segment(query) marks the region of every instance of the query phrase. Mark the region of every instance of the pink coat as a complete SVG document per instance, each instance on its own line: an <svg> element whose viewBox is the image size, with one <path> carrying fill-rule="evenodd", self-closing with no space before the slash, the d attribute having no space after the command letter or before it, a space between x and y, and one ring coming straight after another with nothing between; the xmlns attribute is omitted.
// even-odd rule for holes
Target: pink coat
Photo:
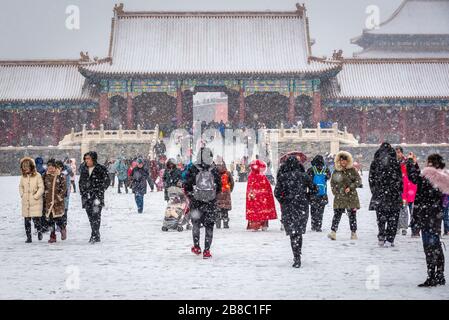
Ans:
<svg viewBox="0 0 449 320"><path fill-rule="evenodd" d="M402 199L408 203L412 203L416 200L415 199L417 191L417 186L410 181L408 177L405 161L401 163L401 167L403 182L403 190Z"/></svg>

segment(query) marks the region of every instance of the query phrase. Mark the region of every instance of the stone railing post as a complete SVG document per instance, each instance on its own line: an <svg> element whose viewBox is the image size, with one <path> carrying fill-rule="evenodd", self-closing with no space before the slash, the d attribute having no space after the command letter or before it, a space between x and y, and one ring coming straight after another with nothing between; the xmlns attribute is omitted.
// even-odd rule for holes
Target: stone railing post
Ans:
<svg viewBox="0 0 449 320"><path fill-rule="evenodd" d="M73 142L75 137L75 132L74 128L71 128L70 139L71 142Z"/></svg>
<svg viewBox="0 0 449 320"><path fill-rule="evenodd" d="M285 133L284 130L284 126L283 122L281 122L280 127L280 137L283 138Z"/></svg>
<svg viewBox="0 0 449 320"><path fill-rule="evenodd" d="M155 129L155 134L157 140L159 136L159 126L160 125L156 124Z"/></svg>
<svg viewBox="0 0 449 320"><path fill-rule="evenodd" d="M344 139L348 139L348 135L347 128L345 125L344 130Z"/></svg>
<svg viewBox="0 0 449 320"><path fill-rule="evenodd" d="M100 138L103 139L104 137L104 124L101 124L100 127Z"/></svg>
<svg viewBox="0 0 449 320"><path fill-rule="evenodd" d="M338 134L338 123L336 122L332 124L332 127L334 136L336 136L337 138Z"/></svg>
<svg viewBox="0 0 449 320"><path fill-rule="evenodd" d="M319 140L321 136L321 126L319 121L317 124L317 128L316 135Z"/></svg>
<svg viewBox="0 0 449 320"><path fill-rule="evenodd" d="M298 136L301 137L303 136L303 125L301 122L298 126Z"/></svg>
<svg viewBox="0 0 449 320"><path fill-rule="evenodd" d="M137 138L139 138L140 140L141 136L141 127L139 123L137 126Z"/></svg>
<svg viewBox="0 0 449 320"><path fill-rule="evenodd" d="M118 135L119 139L122 139L123 137L123 127L121 123L119 126Z"/></svg>
<svg viewBox="0 0 449 320"><path fill-rule="evenodd" d="M83 124L82 129L82 138L85 139L87 135L87 133L86 124Z"/></svg>

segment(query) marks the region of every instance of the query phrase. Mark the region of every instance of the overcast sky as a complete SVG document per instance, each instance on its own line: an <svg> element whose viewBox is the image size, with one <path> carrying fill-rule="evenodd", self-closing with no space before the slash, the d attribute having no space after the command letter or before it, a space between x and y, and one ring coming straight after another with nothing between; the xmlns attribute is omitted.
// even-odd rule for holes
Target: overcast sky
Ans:
<svg viewBox="0 0 449 320"><path fill-rule="evenodd" d="M60 59L66 58L77 59L80 51L88 51L91 57L106 57L108 51L112 9L115 3L123 2L125 6L125 11L151 11L155 10L184 11L215 11L250 10L254 11L277 10L283 10L294 11L296 0L120 0L2 0L0 15L0 59L4 60L17 59L47 59L51 58ZM366 8L371 5L377 5L380 10L380 21L386 20L400 4L403 0L302 0L306 5L310 22L311 36L317 41L313 48L313 54L317 56L331 55L334 49L344 49L344 56L350 56L361 48L350 44L350 39L361 34L367 18ZM71 5L79 6L80 13L80 30L70 30L66 28L66 8Z"/></svg>

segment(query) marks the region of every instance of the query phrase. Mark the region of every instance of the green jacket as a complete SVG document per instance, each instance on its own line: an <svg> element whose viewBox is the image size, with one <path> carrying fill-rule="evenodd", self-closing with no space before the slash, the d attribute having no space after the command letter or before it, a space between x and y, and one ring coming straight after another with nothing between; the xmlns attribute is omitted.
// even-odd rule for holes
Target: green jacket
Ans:
<svg viewBox="0 0 449 320"><path fill-rule="evenodd" d="M360 203L358 195L356 188L362 187L362 182L360 176L354 167L346 170L342 169L341 171L335 170L331 178L331 186L332 192L334 196L334 200L333 209L360 209ZM345 190L348 186L351 190L346 195Z"/></svg>

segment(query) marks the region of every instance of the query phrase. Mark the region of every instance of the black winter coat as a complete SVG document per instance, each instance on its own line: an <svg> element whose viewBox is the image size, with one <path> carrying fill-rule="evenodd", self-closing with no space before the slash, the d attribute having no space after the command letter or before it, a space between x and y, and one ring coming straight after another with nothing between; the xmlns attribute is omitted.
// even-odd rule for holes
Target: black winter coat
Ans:
<svg viewBox="0 0 449 320"><path fill-rule="evenodd" d="M185 191L189 199L190 203L190 212L197 210L201 213L200 221L205 225L210 225L215 223L217 212L217 203L216 199L210 202L204 202L196 200L193 196L193 192L196 181L196 177L200 170L208 170L210 166L203 164L199 166L193 164L187 172L186 176L186 180L184 186ZM220 176L216 167L213 167L212 172L214 179L216 187L216 194L218 195L222 189Z"/></svg>
<svg viewBox="0 0 449 320"><path fill-rule="evenodd" d="M274 191L274 195L281 205L281 210L282 216L281 220L287 235L297 234L301 234L305 232L307 221L307 217L310 195L317 192L317 186L314 185L309 175L305 173L303 167L295 157L289 157L278 175L277 183Z"/></svg>
<svg viewBox="0 0 449 320"><path fill-rule="evenodd" d="M150 178L149 173L144 167L140 168L139 167L135 167L132 171L130 176L131 182L131 186L133 193L142 195L147 193L147 183L151 185L152 182Z"/></svg>
<svg viewBox="0 0 449 320"><path fill-rule="evenodd" d="M388 143L384 143L376 152L372 163L371 164L369 174L369 184L372 195L369 210L399 211L401 209L403 201L402 202L403 183L402 174L399 161L397 160L395 150Z"/></svg>
<svg viewBox="0 0 449 320"><path fill-rule="evenodd" d="M407 167L408 176L411 182L417 185L417 191L414 204L413 214L413 218L415 221L418 228L429 232L441 234L441 225L443 217L443 193L434 186L429 179L422 176L418 164L415 165L412 160L408 160L406 165Z"/></svg>
<svg viewBox="0 0 449 320"><path fill-rule="evenodd" d="M163 178L164 188L164 197L167 202L169 200L168 195L168 188L175 186L177 186L180 181L181 181L181 177L182 173L181 170L175 167L176 168L170 169L166 169L164 172Z"/></svg>
<svg viewBox="0 0 449 320"><path fill-rule="evenodd" d="M85 208L93 205L95 200L99 200L99 206L104 207L104 194L111 182L109 177L107 168L100 164L96 164L93 170L91 175L89 177L89 171L87 165L81 164L80 169L79 189L82 199L82 207Z"/></svg>

